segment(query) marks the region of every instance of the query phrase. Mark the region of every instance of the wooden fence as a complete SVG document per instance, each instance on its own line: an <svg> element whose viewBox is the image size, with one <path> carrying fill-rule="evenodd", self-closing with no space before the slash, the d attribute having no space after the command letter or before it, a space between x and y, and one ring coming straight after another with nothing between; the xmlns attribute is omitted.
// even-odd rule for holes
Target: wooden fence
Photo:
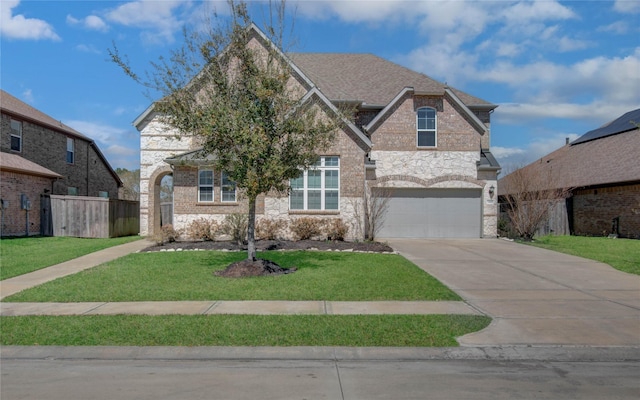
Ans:
<svg viewBox="0 0 640 400"><path fill-rule="evenodd" d="M93 238L104 238L134 235L139 233L139 202L95 197L50 195L51 209L50 213L53 236L63 236Z"/></svg>

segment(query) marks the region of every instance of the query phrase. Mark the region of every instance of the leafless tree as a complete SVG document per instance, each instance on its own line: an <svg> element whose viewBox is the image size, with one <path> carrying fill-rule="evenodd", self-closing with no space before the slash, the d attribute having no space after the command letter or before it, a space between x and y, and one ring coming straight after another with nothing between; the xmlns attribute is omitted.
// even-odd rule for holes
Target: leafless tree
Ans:
<svg viewBox="0 0 640 400"><path fill-rule="evenodd" d="M501 200L505 207L510 224L517 235L526 240L532 240L536 232L549 217L550 211L554 205L570 196L570 188L563 187L554 176L550 168L537 168L534 164L529 166L516 169L504 178L501 182L501 192L505 194L501 196Z"/></svg>

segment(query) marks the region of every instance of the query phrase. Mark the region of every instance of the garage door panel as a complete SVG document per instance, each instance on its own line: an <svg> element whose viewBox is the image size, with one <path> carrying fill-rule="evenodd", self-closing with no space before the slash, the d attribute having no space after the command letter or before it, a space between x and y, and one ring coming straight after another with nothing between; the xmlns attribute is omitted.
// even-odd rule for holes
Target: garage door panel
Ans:
<svg viewBox="0 0 640 400"><path fill-rule="evenodd" d="M481 227L481 191L466 189L394 189L388 204L389 206L378 235L380 237L453 238L459 237L474 238L480 237Z"/></svg>

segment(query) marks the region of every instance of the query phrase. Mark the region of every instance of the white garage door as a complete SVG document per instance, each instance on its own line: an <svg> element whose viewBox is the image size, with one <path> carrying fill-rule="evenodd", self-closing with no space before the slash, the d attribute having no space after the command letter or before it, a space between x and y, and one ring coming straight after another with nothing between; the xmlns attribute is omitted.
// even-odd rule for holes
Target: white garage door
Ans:
<svg viewBox="0 0 640 400"><path fill-rule="evenodd" d="M377 236L383 238L481 238L481 190L465 189L393 189L387 211L382 222L382 226Z"/></svg>

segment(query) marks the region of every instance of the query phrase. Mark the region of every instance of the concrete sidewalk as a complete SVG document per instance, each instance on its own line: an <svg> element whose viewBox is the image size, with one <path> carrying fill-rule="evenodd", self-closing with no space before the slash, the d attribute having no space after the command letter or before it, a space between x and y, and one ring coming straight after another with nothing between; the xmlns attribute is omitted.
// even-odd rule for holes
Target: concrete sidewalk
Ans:
<svg viewBox="0 0 640 400"><path fill-rule="evenodd" d="M493 321L487 329L458 338L461 344L467 346L523 345L555 346L562 345L609 346L640 346L640 276L625 273L599 262L503 240L484 239L472 240L414 240L394 239L389 242L394 249L453 290L473 307L492 317Z"/></svg>
<svg viewBox="0 0 640 400"><path fill-rule="evenodd" d="M438 314L451 314L484 315L462 301L363 301L359 302L347 301L147 301L143 302L93 302L71 303L0 303L0 316L50 315L114 315L118 314L163 315L179 314L186 315L243 314L266 315L361 315L384 314L410 314L415 315Z"/></svg>

